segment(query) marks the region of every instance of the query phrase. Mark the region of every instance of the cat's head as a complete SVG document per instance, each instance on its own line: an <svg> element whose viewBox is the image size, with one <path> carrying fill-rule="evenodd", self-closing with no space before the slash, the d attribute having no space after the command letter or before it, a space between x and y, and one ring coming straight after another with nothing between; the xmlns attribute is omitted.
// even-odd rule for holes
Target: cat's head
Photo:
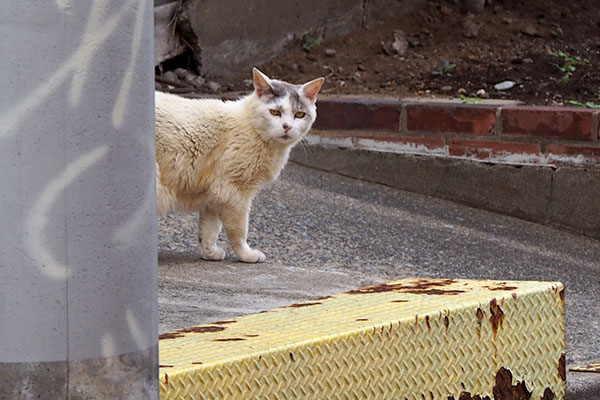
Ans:
<svg viewBox="0 0 600 400"><path fill-rule="evenodd" d="M254 67L253 72L254 91L252 98L254 103L253 122L264 140L287 145L293 144L300 140L308 131L316 118L316 105L317 95L324 82L324 78L319 78L301 85L295 85L282 81L269 78Z"/></svg>

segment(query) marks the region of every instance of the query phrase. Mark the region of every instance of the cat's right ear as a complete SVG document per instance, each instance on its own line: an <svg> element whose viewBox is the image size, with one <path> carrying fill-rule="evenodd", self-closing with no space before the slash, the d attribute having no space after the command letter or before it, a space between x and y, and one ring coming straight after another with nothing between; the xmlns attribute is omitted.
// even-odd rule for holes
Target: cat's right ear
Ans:
<svg viewBox="0 0 600 400"><path fill-rule="evenodd" d="M268 95L274 93L270 85L268 77L256 68L253 68L252 73L253 71L253 82L255 90L259 98L265 95Z"/></svg>

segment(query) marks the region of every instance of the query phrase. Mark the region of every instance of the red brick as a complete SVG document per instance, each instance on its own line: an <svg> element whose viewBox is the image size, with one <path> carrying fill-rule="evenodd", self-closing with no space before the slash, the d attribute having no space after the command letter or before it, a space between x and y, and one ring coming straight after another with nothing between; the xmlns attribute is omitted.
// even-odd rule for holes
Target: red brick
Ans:
<svg viewBox="0 0 600 400"><path fill-rule="evenodd" d="M427 147L429 149L443 148L446 144L445 138L423 137L401 136L364 136L358 136L357 139L365 139L384 142L399 143L408 145L423 146Z"/></svg>
<svg viewBox="0 0 600 400"><path fill-rule="evenodd" d="M493 135L496 121L496 108L484 106L454 105L420 104L412 104L407 106L407 128L409 132L457 133L477 135Z"/></svg>
<svg viewBox="0 0 600 400"><path fill-rule="evenodd" d="M318 113L314 126L317 129L344 130L364 130L387 131L399 131L400 127L401 102L387 99L371 99L329 98L325 97L319 99L317 103Z"/></svg>
<svg viewBox="0 0 600 400"><path fill-rule="evenodd" d="M555 137L563 139L586 140L593 140L592 127L593 111L556 107L508 107L501 110L502 120L502 135L522 135L548 137Z"/></svg>
<svg viewBox="0 0 600 400"><path fill-rule="evenodd" d="M547 153L556 155L573 157L582 156L587 159L591 159L600 161L600 146L584 146L572 145L552 144L548 144L546 148Z"/></svg>
<svg viewBox="0 0 600 400"><path fill-rule="evenodd" d="M475 157L479 159L486 159L492 157L496 157L500 155L513 154L527 154L538 155L542 152L540 144L532 143L507 142L503 141L474 140L464 139L452 139L450 143L449 150L450 155L454 156L469 157Z"/></svg>

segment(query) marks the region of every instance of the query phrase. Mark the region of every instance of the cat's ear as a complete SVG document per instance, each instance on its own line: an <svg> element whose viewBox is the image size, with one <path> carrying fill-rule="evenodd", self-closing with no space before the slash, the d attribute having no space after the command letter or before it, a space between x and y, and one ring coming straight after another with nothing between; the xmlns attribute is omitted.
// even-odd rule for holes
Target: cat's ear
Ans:
<svg viewBox="0 0 600 400"><path fill-rule="evenodd" d="M267 94L272 94L273 92L269 82L270 81L268 77L256 68L253 68L252 73L253 71L253 82L255 90L259 98Z"/></svg>
<svg viewBox="0 0 600 400"><path fill-rule="evenodd" d="M313 80L302 85L301 90L302 94L308 98L312 103L315 103L317 99L317 96L324 83L325 79L323 78L319 78L314 80Z"/></svg>

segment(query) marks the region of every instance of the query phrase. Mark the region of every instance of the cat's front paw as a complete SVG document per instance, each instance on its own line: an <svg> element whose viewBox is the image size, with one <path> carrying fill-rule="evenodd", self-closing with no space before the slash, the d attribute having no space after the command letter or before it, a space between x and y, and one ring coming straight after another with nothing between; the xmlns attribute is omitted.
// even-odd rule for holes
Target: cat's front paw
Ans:
<svg viewBox="0 0 600 400"><path fill-rule="evenodd" d="M266 260L266 256L261 251L254 249L249 249L249 250L240 253L238 256L242 262L251 263L261 263L265 261Z"/></svg>
<svg viewBox="0 0 600 400"><path fill-rule="evenodd" d="M202 259L210 261L222 261L225 257L225 253L224 249L216 245L208 247L200 247L200 251Z"/></svg>

